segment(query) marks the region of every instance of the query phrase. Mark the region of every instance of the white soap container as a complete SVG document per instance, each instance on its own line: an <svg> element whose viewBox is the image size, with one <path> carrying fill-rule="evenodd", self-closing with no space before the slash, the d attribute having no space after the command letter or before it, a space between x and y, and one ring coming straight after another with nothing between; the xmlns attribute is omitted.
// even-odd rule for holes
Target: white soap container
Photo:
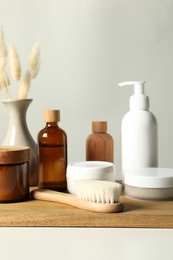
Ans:
<svg viewBox="0 0 173 260"><path fill-rule="evenodd" d="M67 172L66 176L67 180L67 189L69 193L76 194L76 189L75 184L76 186L76 181L83 180L101 180L115 182L116 176L116 169L114 164L109 162L97 161L83 161L79 162L75 162L68 164L67 168Z"/></svg>
<svg viewBox="0 0 173 260"><path fill-rule="evenodd" d="M121 129L122 149L122 177L124 178L125 171L136 168L154 167L158 167L158 131L157 120L153 113L149 109L150 105L149 98L145 93L145 89L144 88L145 82L125 82L118 84L121 86L134 86L134 94L130 98L129 106L129 110L124 116L122 120Z"/></svg>
<svg viewBox="0 0 173 260"><path fill-rule="evenodd" d="M149 168L142 168L131 170L127 170L125 173L124 179L125 191L125 195L128 197L141 200L172 200L173 198L173 169L165 168L151 168L147 167Z"/></svg>

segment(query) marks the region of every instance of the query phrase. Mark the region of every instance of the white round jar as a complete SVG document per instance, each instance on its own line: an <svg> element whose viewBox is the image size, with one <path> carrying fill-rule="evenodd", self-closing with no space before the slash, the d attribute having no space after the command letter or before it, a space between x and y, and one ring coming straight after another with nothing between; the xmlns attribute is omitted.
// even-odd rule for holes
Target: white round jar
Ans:
<svg viewBox="0 0 173 260"><path fill-rule="evenodd" d="M67 176L66 174L67 180L67 188L70 193L75 194L76 194L76 190L75 185L76 181L83 180L99 180L110 181L115 182L116 174L116 169L114 164L109 162L97 161L82 161L80 162L75 162L68 164L67 169Z"/></svg>
<svg viewBox="0 0 173 260"><path fill-rule="evenodd" d="M124 178L125 190L125 195L128 197L141 200L172 200L173 198L173 169L165 168L155 168L150 167L146 168L142 168L130 170L126 170Z"/></svg>

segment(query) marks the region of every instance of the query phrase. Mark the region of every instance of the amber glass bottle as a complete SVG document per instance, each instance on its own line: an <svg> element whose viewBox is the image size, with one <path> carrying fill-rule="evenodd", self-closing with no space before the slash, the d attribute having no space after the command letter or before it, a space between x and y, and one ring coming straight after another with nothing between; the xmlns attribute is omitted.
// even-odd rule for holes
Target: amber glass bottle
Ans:
<svg viewBox="0 0 173 260"><path fill-rule="evenodd" d="M86 160L89 161L103 161L112 162L113 164L114 158L114 143L113 139L111 135L107 133L107 122L105 121L93 121L92 124L92 134L89 135L86 141Z"/></svg>
<svg viewBox="0 0 173 260"><path fill-rule="evenodd" d="M39 187L61 191L65 191L67 186L66 183L66 178L67 156L67 137L65 131L59 127L57 122L61 121L60 120L60 110L46 110L44 113L44 118L46 122L45 128L41 130L38 134L39 156Z"/></svg>

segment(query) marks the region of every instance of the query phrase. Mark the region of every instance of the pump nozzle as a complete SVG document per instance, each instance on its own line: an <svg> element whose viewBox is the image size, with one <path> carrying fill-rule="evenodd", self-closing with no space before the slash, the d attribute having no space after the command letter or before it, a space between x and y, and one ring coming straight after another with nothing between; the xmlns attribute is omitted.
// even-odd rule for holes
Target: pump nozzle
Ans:
<svg viewBox="0 0 173 260"><path fill-rule="evenodd" d="M139 82L137 81L128 81L126 82L122 82L118 84L120 87L123 86L130 86L133 85L131 86L137 85L141 85L142 83L142 85L146 82L144 81Z"/></svg>
<svg viewBox="0 0 173 260"><path fill-rule="evenodd" d="M124 82L117 84L121 87L128 86L134 86L134 94L144 94L144 87L145 81L137 82L139 81L126 81L128 82Z"/></svg>
<svg viewBox="0 0 173 260"><path fill-rule="evenodd" d="M128 82L124 82L117 84L121 87L128 86L134 86L134 94L130 99L130 107L131 109L135 108L142 109L148 109L149 107L149 100L148 96L145 95L144 91L144 87L145 81L137 82L139 81L126 81Z"/></svg>

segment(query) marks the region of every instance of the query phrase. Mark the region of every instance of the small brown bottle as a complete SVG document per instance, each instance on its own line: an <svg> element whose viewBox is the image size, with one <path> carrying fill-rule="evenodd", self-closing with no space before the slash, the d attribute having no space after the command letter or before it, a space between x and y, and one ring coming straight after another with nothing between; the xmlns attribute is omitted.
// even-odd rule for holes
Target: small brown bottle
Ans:
<svg viewBox="0 0 173 260"><path fill-rule="evenodd" d="M67 154L67 137L65 132L59 127L57 122L61 121L60 120L60 110L45 110L44 114L44 118L47 126L38 133L39 157L39 187L49 189L61 191L65 191L67 186L66 181Z"/></svg>
<svg viewBox="0 0 173 260"><path fill-rule="evenodd" d="M112 136L107 133L107 122L105 121L93 121L92 124L92 131L93 133L89 135L86 141L86 160L89 161L103 161L112 162L113 164L114 158L114 142Z"/></svg>

